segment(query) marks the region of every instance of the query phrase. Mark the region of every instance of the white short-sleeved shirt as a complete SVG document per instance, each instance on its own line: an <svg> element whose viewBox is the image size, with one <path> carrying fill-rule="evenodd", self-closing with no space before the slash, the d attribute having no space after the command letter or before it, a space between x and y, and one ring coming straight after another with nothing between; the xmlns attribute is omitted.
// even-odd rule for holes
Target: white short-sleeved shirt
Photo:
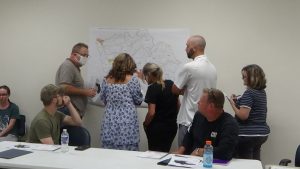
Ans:
<svg viewBox="0 0 300 169"><path fill-rule="evenodd" d="M178 74L175 80L174 84L180 89L186 88L185 90L177 119L177 123L182 125L189 126L193 119L195 113L198 109L197 103L199 99L202 94L204 88L216 88L217 76L216 68L208 59L204 54L199 56L195 57L193 61L185 64Z"/></svg>

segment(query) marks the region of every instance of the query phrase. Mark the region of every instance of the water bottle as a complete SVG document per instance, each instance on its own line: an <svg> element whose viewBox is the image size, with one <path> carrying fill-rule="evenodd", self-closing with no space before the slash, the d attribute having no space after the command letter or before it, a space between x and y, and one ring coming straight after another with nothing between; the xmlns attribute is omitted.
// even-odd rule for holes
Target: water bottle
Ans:
<svg viewBox="0 0 300 169"><path fill-rule="evenodd" d="M213 160L213 146L211 145L211 141L206 141L206 143L204 147L203 160L203 167L206 168L212 168Z"/></svg>
<svg viewBox="0 0 300 169"><path fill-rule="evenodd" d="M69 135L67 131L67 129L63 129L63 131L61 135L61 151L65 153L66 152L69 150L68 144L69 142Z"/></svg>

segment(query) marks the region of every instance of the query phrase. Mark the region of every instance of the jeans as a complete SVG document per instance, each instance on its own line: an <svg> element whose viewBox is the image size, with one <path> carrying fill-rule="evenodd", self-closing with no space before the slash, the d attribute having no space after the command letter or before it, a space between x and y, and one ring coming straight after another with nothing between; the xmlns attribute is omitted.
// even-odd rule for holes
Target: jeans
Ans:
<svg viewBox="0 0 300 169"><path fill-rule="evenodd" d="M239 138L239 142L238 144L235 158L249 159L253 159L260 160L260 155L261 145L267 141L268 136L257 136L253 137L245 136L240 136Z"/></svg>
<svg viewBox="0 0 300 169"><path fill-rule="evenodd" d="M181 124L179 124L178 131L178 147L180 147L182 143L186 133L187 133L189 126L185 126Z"/></svg>

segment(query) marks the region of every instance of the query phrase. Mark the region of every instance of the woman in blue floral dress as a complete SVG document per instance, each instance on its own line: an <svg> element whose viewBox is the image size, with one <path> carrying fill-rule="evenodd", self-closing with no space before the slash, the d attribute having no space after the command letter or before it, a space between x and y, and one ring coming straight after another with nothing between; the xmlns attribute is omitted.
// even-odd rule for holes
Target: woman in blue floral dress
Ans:
<svg viewBox="0 0 300 169"><path fill-rule="evenodd" d="M134 74L136 71L136 65L134 61L130 55L126 53L122 53L115 58L113 63L112 68L108 74L104 79L101 86L101 91L100 96L105 105L105 113L103 119L101 130L101 139L103 148L126 150L132 150L136 151L140 148L138 146L140 141L139 134L139 126L137 114L136 105L140 105L143 100L143 96L141 92L141 88L138 79Z"/></svg>

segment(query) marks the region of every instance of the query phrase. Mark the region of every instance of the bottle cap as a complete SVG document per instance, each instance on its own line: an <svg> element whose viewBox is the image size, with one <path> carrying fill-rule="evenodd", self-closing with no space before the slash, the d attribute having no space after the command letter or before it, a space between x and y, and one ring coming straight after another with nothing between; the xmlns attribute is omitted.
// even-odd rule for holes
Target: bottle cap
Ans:
<svg viewBox="0 0 300 169"><path fill-rule="evenodd" d="M64 132L68 131L66 130L68 129L63 129Z"/></svg>
<svg viewBox="0 0 300 169"><path fill-rule="evenodd" d="M206 144L211 145L211 141L210 140L206 140Z"/></svg>

